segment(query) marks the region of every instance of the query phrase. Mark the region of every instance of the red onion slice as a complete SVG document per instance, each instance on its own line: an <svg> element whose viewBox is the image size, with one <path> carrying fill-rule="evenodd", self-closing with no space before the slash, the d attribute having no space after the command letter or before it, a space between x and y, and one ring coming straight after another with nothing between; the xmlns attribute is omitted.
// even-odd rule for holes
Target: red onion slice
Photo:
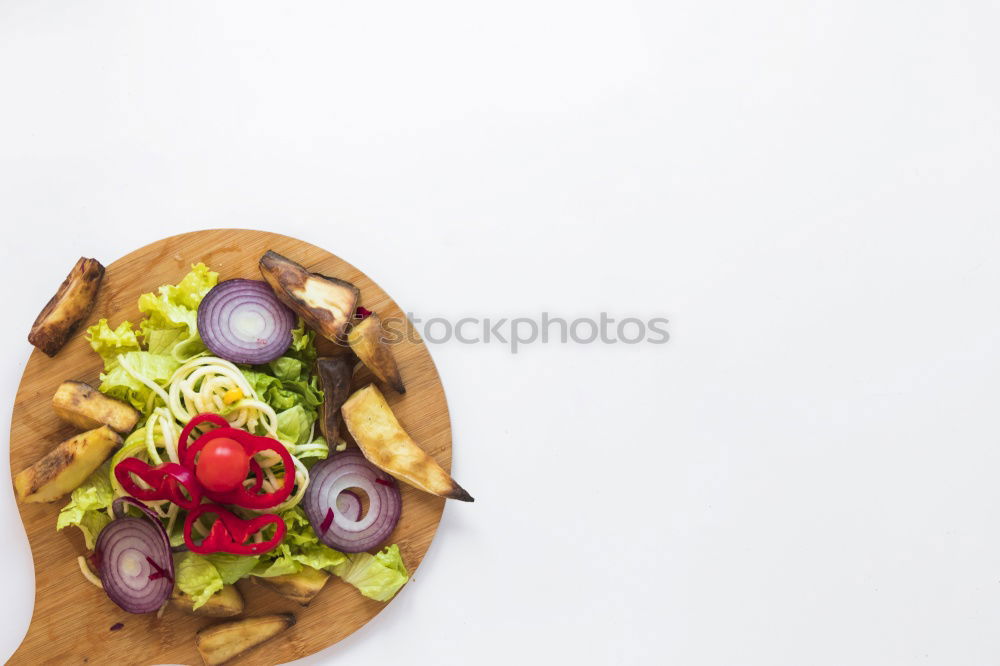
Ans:
<svg viewBox="0 0 1000 666"><path fill-rule="evenodd" d="M169 540L161 522L145 505L130 498L124 497L116 499L113 508L116 518L101 531L95 546L95 551L100 579L108 597L125 611L132 613L146 613L158 610L169 599L174 583L174 569ZM151 516L151 520L125 516L123 503L127 502L136 506Z"/></svg>
<svg viewBox="0 0 1000 666"><path fill-rule="evenodd" d="M310 471L310 482L302 502L302 508L321 541L328 546L346 553L363 552L381 545L390 535L398 522L401 511L401 497L396 480L370 464L359 451L347 451L335 455L315 465ZM369 508L364 517L360 517L361 501L350 489L359 489L368 496ZM358 503L355 508L352 498Z"/></svg>
<svg viewBox="0 0 1000 666"><path fill-rule="evenodd" d="M257 365L269 362L281 356L291 344L291 331L296 323L296 317L292 311L278 300L266 282L246 279L233 279L219 283L206 294L198 308L197 326L202 339L212 353L231 362Z"/></svg>
<svg viewBox="0 0 1000 666"><path fill-rule="evenodd" d="M121 496L116 498L112 503L112 510L116 519L120 518L127 517L125 504L129 504L144 513L157 528L166 546L170 548L170 540L165 528L157 514L144 503L139 500L129 496ZM173 576L171 568L171 578Z"/></svg>
<svg viewBox="0 0 1000 666"><path fill-rule="evenodd" d="M346 489L337 496L336 506L340 513L355 521L360 520L362 513L362 505L361 498L355 493Z"/></svg>

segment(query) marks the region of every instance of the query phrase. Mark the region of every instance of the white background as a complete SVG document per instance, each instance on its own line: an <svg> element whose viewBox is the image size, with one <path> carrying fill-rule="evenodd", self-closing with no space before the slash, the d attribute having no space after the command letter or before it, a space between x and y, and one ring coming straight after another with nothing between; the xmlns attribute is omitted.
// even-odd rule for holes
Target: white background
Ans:
<svg viewBox="0 0 1000 666"><path fill-rule="evenodd" d="M432 348L448 394L454 426L455 475L478 501L448 506L434 545L407 591L363 631L303 663L530 664L996 664L1000 658L1000 497L998 299L999 8L986 0L791 2L620 1L144 2L0 0L0 218L4 231L1 415L5 423L29 348L24 338L36 313L80 254L110 260L161 236L206 227L263 227L314 242L353 262L419 317L565 315L668 316L672 341L665 346L534 345L513 356L501 345L439 345ZM5 538L0 654L11 654L28 624L33 592L30 559L9 488L3 490L0 529Z"/></svg>

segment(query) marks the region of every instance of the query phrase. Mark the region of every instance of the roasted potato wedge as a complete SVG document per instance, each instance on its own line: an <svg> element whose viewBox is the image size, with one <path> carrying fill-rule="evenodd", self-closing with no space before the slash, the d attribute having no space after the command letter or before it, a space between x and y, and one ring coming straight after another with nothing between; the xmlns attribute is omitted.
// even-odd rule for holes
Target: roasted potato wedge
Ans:
<svg viewBox="0 0 1000 666"><path fill-rule="evenodd" d="M350 388L355 362L350 355L331 357L321 357L316 359L316 370L319 378L320 386L324 394L324 400L321 409L320 428L327 441L332 445L340 439L341 407L350 395Z"/></svg>
<svg viewBox="0 0 1000 666"><path fill-rule="evenodd" d="M197 633L197 648L206 666L216 666L224 663L269 640L295 624L297 620L293 614L284 613L243 619L224 623L205 628Z"/></svg>
<svg viewBox="0 0 1000 666"><path fill-rule="evenodd" d="M71 333L90 313L96 301L97 293L105 272L103 265L95 259L81 257L77 262L54 296L47 303L34 322L28 336L28 341L49 356L53 356L63 347Z"/></svg>
<svg viewBox="0 0 1000 666"><path fill-rule="evenodd" d="M211 617L229 617L240 615L244 609L244 599L236 587L232 585L225 585L204 604L197 609L194 609L194 600L179 589L175 587L170 599L173 606L187 613L198 616Z"/></svg>
<svg viewBox="0 0 1000 666"><path fill-rule="evenodd" d="M335 341L342 336L355 310L360 294L359 289L349 282L307 271L304 267L273 251L267 251L259 261L260 271L279 299L297 313L313 328L326 338Z"/></svg>
<svg viewBox="0 0 1000 666"><path fill-rule="evenodd" d="M22 502L51 502L74 490L95 470L105 461L115 447L122 443L122 438L108 426L103 426L77 435L59 444L54 450L30 467L22 471L15 477L14 482L18 497Z"/></svg>
<svg viewBox="0 0 1000 666"><path fill-rule="evenodd" d="M405 393L405 388L394 356L390 348L383 340L384 335L380 320L375 313L371 313L368 317L353 326L348 335L348 343L358 358L365 366L369 368L378 380L390 386L397 392L401 394Z"/></svg>
<svg viewBox="0 0 1000 666"><path fill-rule="evenodd" d="M92 429L107 425L120 434L127 434L134 428L140 416L139 412L127 403L106 396L85 383L76 381L64 381L58 388L53 398L52 405L57 415L65 421L82 429Z"/></svg>
<svg viewBox="0 0 1000 666"><path fill-rule="evenodd" d="M251 581L256 584L270 589L279 594L295 601L304 606L308 605L311 600L317 596L330 578L329 573L305 565L300 573L271 577L262 577L252 576Z"/></svg>
<svg viewBox="0 0 1000 666"><path fill-rule="evenodd" d="M391 475L417 488L438 496L470 502L475 500L445 472L402 428L382 394L373 383L357 391L346 401L341 410L347 428L365 456L370 462Z"/></svg>

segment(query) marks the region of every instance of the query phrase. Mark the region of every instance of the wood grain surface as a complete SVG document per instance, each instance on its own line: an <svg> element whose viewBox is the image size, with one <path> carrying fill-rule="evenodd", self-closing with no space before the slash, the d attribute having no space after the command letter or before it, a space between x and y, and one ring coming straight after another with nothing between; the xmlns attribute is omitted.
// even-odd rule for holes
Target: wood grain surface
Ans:
<svg viewBox="0 0 1000 666"><path fill-rule="evenodd" d="M10 461L14 475L77 431L57 418L51 407L51 398L61 380L73 379L97 385L102 363L83 337L84 329L105 316L114 327L123 319L138 322L137 300L140 294L180 280L192 264L203 261L220 274L220 280L239 277L260 279L256 260L270 248L316 271L352 282L361 289L361 304L385 317L404 317L403 312L369 277L327 251L295 239L273 233L244 230L209 230L169 237L139 249L109 265L95 309L54 359L36 350L30 356L16 396L10 434ZM37 589L30 629L9 664L202 664L195 647L195 631L218 621L194 617L169 607L160 620L154 614L134 615L122 611L79 573L75 557L85 553L82 536L76 528L55 532L56 517L68 497L49 504L18 504L33 556ZM241 664L278 664L304 657L338 642L370 621L386 605L362 597L354 587L333 578L307 609L244 580L238 586L246 601L245 617L276 612L294 612L299 622L285 633L233 662ZM415 335L393 348L408 392L403 396L381 387L403 426L448 471L451 463L451 430L443 387L424 343ZM445 501L402 484L403 515L389 542L398 543L411 574L416 569L432 541ZM354 388L365 385L372 378L363 368L355 374ZM53 289L65 276L52 276Z"/></svg>

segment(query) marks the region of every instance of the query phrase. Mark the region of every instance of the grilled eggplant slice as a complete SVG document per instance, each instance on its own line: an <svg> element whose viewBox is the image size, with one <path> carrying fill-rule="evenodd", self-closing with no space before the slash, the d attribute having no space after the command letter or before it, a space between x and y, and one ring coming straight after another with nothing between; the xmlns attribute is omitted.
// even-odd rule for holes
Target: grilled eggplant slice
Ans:
<svg viewBox="0 0 1000 666"><path fill-rule="evenodd" d="M302 570L297 573L271 577L251 577L252 582L263 587L269 588L278 594L293 600L304 606L308 605L310 601L318 595L330 578L330 573L304 565Z"/></svg>
<svg viewBox="0 0 1000 666"><path fill-rule="evenodd" d="M352 394L341 409L346 426L364 455L370 462L391 475L417 488L438 496L470 502L474 499L460 486L408 435L399 423L382 394L372 383Z"/></svg>
<svg viewBox="0 0 1000 666"><path fill-rule="evenodd" d="M273 638L296 623L295 615L288 613L283 613L243 619L224 623L205 628L197 633L197 648L206 666L218 666Z"/></svg>
<svg viewBox="0 0 1000 666"><path fill-rule="evenodd" d="M134 428L140 416L139 412L126 403L106 396L85 383L76 381L64 381L57 389L52 402L54 410L61 419L82 429L93 429L105 424L120 434L127 434Z"/></svg>
<svg viewBox="0 0 1000 666"><path fill-rule="evenodd" d="M235 586L231 585L224 585L221 590L212 595L200 608L194 609L194 599L175 587L171 597L171 604L184 612L203 617L230 617L240 615L244 609L244 599Z"/></svg>
<svg viewBox="0 0 1000 666"><path fill-rule="evenodd" d="M329 340L336 341L342 336L354 313L360 294L359 289L349 282L307 271L304 267L281 255L269 250L259 261L260 271L279 299L297 313L313 328Z"/></svg>
<svg viewBox="0 0 1000 666"><path fill-rule="evenodd" d="M316 366L321 388L324 394L324 401L321 408L320 428L327 441L332 445L340 439L341 407L350 395L350 386L355 362L353 358L347 355L332 357L321 357L316 359Z"/></svg>
<svg viewBox="0 0 1000 666"><path fill-rule="evenodd" d="M375 313L371 313L368 317L353 326L348 335L348 341L351 348L366 367L368 367L378 380L390 386L397 392L401 394L405 393L405 387L401 378L397 363L390 348L384 341L383 331L380 320Z"/></svg>
<svg viewBox="0 0 1000 666"><path fill-rule="evenodd" d="M90 313L94 306L99 288L105 272L104 266L95 259L81 257L77 262L54 296L49 300L36 319L28 336L28 341L33 345L51 357L55 355L64 345L73 331Z"/></svg>
<svg viewBox="0 0 1000 666"><path fill-rule="evenodd" d="M122 443L122 438L108 426L101 427L77 435L61 443L52 451L32 466L22 471L15 477L14 482L18 497L22 502L51 502L74 490L107 459L113 449Z"/></svg>

